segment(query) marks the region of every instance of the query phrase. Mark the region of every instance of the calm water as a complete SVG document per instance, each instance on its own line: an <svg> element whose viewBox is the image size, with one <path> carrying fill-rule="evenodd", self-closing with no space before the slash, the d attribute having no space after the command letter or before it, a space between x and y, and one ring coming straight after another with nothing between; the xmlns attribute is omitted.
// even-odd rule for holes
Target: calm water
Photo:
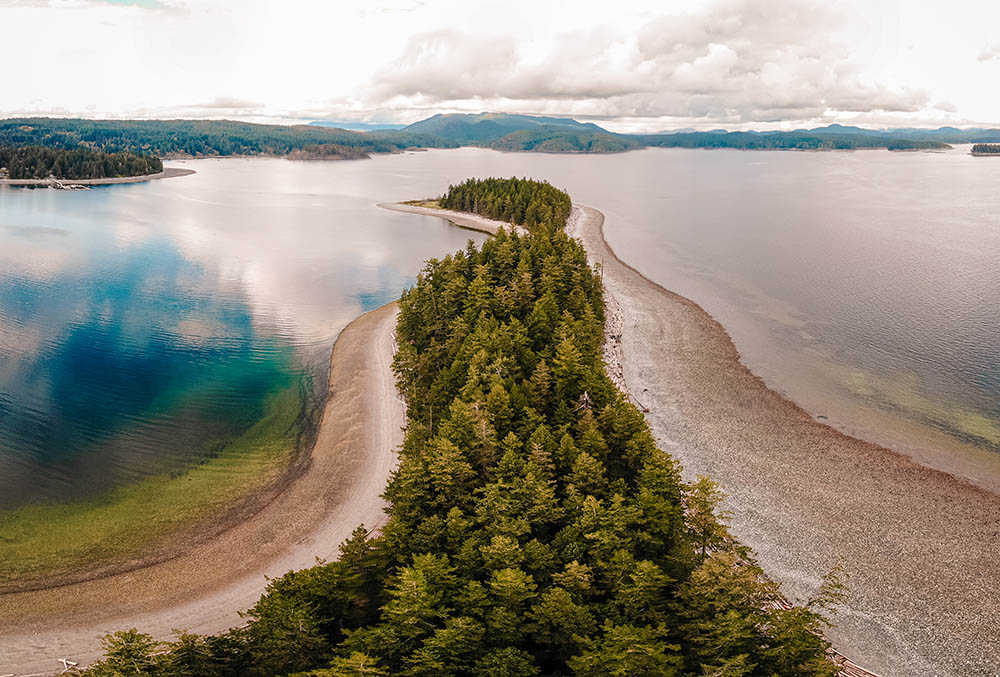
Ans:
<svg viewBox="0 0 1000 677"><path fill-rule="evenodd" d="M610 156L503 154L474 148L387 156L359 162L297 163L280 160L204 160L185 163L199 174L178 179L76 192L9 190L0 192L0 505L79 495L198 458L206 448L252 424L269 392L298 383L321 386L333 338L351 318L398 296L426 260L483 237L433 219L378 210L375 202L436 195L467 176L516 175L546 179L607 214L606 235L620 256L663 285L700 303L729 329L746 362L772 386L847 431L888 444L983 484L1000 488L1000 271L994 263L1000 253L1000 160L969 157L962 148L946 153L822 153L650 150Z"/></svg>
<svg viewBox="0 0 1000 677"><path fill-rule="evenodd" d="M313 394L325 383L328 355L337 332L358 314L398 297L429 257L458 248L482 235L450 227L436 219L410 218L376 208L343 178L362 165L231 160L189 162L199 173L178 179L73 192L16 189L0 191L0 506L88 496L129 480L194 462L249 427L261 416L268 395L291 386Z"/></svg>

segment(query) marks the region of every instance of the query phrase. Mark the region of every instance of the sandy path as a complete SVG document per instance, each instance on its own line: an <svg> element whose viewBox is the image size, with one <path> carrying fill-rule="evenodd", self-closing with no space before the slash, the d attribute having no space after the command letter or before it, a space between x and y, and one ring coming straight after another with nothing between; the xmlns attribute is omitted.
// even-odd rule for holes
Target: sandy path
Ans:
<svg viewBox="0 0 1000 677"><path fill-rule="evenodd" d="M79 185L89 186L94 185L103 185L136 183L159 179L172 178L194 174L195 170L185 168L167 167L160 173L136 176L93 179L57 179L56 181L64 186ZM38 186L48 186L54 182L48 179L0 179L0 185L21 186L33 185Z"/></svg>
<svg viewBox="0 0 1000 677"><path fill-rule="evenodd" d="M887 449L852 438L812 419L808 413L769 389L742 364L728 333L699 306L658 286L619 260L603 239L603 214L587 207L575 207L570 226L596 262L603 262L611 318L615 302L621 306L621 352L624 357L623 379L648 411L647 417L660 444L683 462L686 477L707 473L726 487L734 533L757 551L761 564L791 598L801 600L817 588L820 576L839 561L846 567L850 598L829 635L835 646L851 659L886 676L906 675L972 677L1000 674L1000 498L939 471L927 469Z"/></svg>
<svg viewBox="0 0 1000 677"><path fill-rule="evenodd" d="M401 443L405 416L403 404L397 397L391 365L397 304L393 303L356 318L338 337L331 356L330 389L308 470L256 515L185 555L163 563L124 574L57 588L0 596L0 674L50 674L62 667L58 659L66 657L85 665L99 655L99 638L109 632L134 626L161 638L169 638L175 628L201 633L220 632L241 622L236 610L249 608L265 589L265 578L314 564L315 558L334 559L339 545L361 522L371 529L384 523L382 492L396 460L395 448Z"/></svg>

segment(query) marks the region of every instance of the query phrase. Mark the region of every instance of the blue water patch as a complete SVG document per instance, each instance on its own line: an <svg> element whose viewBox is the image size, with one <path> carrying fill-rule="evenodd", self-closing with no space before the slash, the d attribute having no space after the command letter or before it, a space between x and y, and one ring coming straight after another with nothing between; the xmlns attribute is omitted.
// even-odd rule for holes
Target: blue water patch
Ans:
<svg viewBox="0 0 1000 677"><path fill-rule="evenodd" d="M212 276L201 266L184 258L168 240L155 238L125 249L105 248L90 249L88 265L42 279L36 275L7 273L0 277L0 313L6 339L0 349L0 461L7 472L0 473L0 505L13 505L30 499L86 495L126 480L193 462L219 442L246 430L261 416L267 395L296 381L292 348L255 329L251 310L240 294L224 294L212 287ZM116 463L94 462L93 456L112 450ZM82 464L87 483L78 482ZM30 473L34 480L27 486L22 479Z"/></svg>

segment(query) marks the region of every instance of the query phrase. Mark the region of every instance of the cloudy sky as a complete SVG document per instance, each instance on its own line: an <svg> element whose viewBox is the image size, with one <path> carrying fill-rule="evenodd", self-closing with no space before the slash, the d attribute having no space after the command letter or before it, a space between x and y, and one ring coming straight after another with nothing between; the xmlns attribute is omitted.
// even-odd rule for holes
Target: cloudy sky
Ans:
<svg viewBox="0 0 1000 677"><path fill-rule="evenodd" d="M839 122L870 126L1000 124L1000 2L964 0L730 0L566 1L556 0L371 0L367 2L276 0L0 0L6 65L0 90L0 116L67 115L94 117L206 117L281 122L327 119L410 123L437 112L483 110L568 115L595 120L616 131L698 128L775 128Z"/></svg>

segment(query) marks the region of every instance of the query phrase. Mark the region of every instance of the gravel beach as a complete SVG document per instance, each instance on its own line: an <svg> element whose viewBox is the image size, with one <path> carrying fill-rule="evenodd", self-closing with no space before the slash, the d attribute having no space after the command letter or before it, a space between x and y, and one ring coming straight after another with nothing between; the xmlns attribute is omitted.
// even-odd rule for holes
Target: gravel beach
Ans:
<svg viewBox="0 0 1000 677"><path fill-rule="evenodd" d="M196 173L195 170L184 168L166 167L160 172L146 175L92 179L0 179L0 185L19 186L49 186L57 184L64 186L86 186L137 183L154 180L186 176Z"/></svg>
<svg viewBox="0 0 1000 677"><path fill-rule="evenodd" d="M792 600L802 601L817 589L822 575L840 562L846 571L849 599L834 619L836 627L827 633L837 648L854 661L887 677L918 675L977 677L1000 675L1000 566L1000 497L944 473L924 467L890 450L852 438L812 418L810 414L773 391L741 363L739 354L724 328L696 304L657 285L617 258L603 238L604 215L592 208L576 206L569 222L570 232L581 239L593 261L602 264L609 311L609 336L620 332L620 346L611 341L606 350L612 377L625 384L641 405L661 446L682 461L687 479L706 473L726 488L734 533L757 552L762 566Z"/></svg>
<svg viewBox="0 0 1000 677"><path fill-rule="evenodd" d="M526 234L526 229L506 222L494 220L471 213L425 207L404 203L379 203L377 206L388 210L436 217L444 219L460 227L495 234L502 228L515 231L521 234Z"/></svg>

